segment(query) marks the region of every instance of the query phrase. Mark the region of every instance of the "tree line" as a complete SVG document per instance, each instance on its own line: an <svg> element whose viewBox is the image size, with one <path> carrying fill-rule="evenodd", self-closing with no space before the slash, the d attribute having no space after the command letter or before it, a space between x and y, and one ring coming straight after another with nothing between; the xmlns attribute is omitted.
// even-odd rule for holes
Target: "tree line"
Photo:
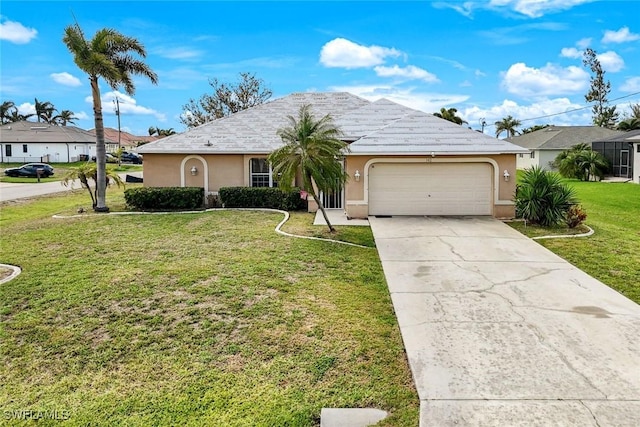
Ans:
<svg viewBox="0 0 640 427"><path fill-rule="evenodd" d="M0 116L1 124L13 123L21 121L25 121L35 116L38 122L54 125L65 126L69 124L74 124L77 118L71 110L64 110L58 111L51 102L47 101L42 102L35 98L35 113L29 114L21 114L14 102L10 100L2 102L0 106Z"/></svg>

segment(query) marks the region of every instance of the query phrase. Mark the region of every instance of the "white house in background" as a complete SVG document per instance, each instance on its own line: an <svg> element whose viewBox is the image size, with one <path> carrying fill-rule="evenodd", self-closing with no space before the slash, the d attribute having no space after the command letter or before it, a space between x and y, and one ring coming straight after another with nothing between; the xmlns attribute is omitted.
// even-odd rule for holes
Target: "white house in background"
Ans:
<svg viewBox="0 0 640 427"><path fill-rule="evenodd" d="M610 138L623 133L605 128L592 126L550 126L543 129L506 139L505 140L529 150L529 153L522 154L518 154L516 161L516 165L517 169L525 169L534 166L538 166L546 170L553 170L552 164L556 157L563 151L573 146L584 142L590 146L593 141Z"/></svg>
<svg viewBox="0 0 640 427"><path fill-rule="evenodd" d="M58 126L35 122L21 121L0 126L0 162L14 162L18 163L35 162L72 162L89 159L96 154L95 136L88 131L72 126ZM108 145L113 141L106 141Z"/></svg>

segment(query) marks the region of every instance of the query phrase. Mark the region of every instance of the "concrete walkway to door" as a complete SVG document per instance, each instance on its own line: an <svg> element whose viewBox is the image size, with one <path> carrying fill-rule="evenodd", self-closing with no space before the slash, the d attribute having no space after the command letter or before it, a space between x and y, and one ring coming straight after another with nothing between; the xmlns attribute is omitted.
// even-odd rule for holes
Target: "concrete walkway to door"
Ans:
<svg viewBox="0 0 640 427"><path fill-rule="evenodd" d="M411 368L421 402L420 426L640 426L640 306L634 303L501 222L487 217L444 218L440 217L371 218L370 222L392 298Z"/></svg>

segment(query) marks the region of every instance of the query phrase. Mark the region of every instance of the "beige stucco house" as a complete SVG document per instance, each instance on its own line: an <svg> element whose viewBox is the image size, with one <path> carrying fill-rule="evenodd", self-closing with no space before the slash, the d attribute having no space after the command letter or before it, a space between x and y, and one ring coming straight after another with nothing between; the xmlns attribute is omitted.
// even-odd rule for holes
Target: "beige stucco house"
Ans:
<svg viewBox="0 0 640 427"><path fill-rule="evenodd" d="M203 186L206 194L216 194L222 186L270 186L274 184L266 158L269 153L283 144L276 131L287 125L287 115L296 116L301 105L310 103L317 118L329 113L342 130L350 149L342 161L350 179L340 194L323 195L327 208L344 210L348 217L365 218L370 215L491 215L495 217L514 217L513 195L515 190L516 156L520 153L529 153L526 149L384 99L372 103L350 93L329 93L296 93L145 145L137 150L144 155L144 185L153 187L170 186ZM316 209L315 203L310 201L310 210Z"/></svg>

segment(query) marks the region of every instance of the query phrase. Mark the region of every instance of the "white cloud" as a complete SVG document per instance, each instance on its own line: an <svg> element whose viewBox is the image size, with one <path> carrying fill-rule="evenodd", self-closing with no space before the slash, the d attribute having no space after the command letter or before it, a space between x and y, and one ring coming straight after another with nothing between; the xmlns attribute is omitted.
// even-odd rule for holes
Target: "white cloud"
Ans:
<svg viewBox="0 0 640 427"><path fill-rule="evenodd" d="M115 114L115 99L118 98L120 111L121 115L153 115L158 120L162 122L166 121L166 115L153 109L138 105L136 100L130 96L116 91L112 91L103 94L101 99L103 114L111 115ZM84 100L92 105L93 101L92 96L87 96Z"/></svg>
<svg viewBox="0 0 640 427"><path fill-rule="evenodd" d="M491 0L489 3L489 7L494 8L510 8L519 13L532 18L537 18L549 13L566 10L578 5L594 1L595 0Z"/></svg>
<svg viewBox="0 0 640 427"><path fill-rule="evenodd" d="M623 69L624 67L624 61L617 53L612 51L608 51L600 54L597 54L597 58L600 62L604 70L615 73Z"/></svg>
<svg viewBox="0 0 640 427"><path fill-rule="evenodd" d="M199 58L203 56L204 52L200 50L183 47L161 47L154 50L157 55L170 59L181 60L191 60Z"/></svg>
<svg viewBox="0 0 640 427"><path fill-rule="evenodd" d="M322 47L320 55L320 62L326 67L341 67L349 69L354 68L370 67L383 64L386 57L397 57L403 54L394 48L389 48L373 45L369 47L357 44L343 38L337 38L328 42Z"/></svg>
<svg viewBox="0 0 640 427"><path fill-rule="evenodd" d="M559 54L563 57L575 59L582 58L583 54L583 51L573 47L569 48L562 48L561 50L561 54Z"/></svg>
<svg viewBox="0 0 640 427"><path fill-rule="evenodd" d="M622 91L630 93L639 92L640 92L640 76L636 76L638 77L632 77L627 79L620 88Z"/></svg>
<svg viewBox="0 0 640 427"><path fill-rule="evenodd" d="M592 38L583 38L576 43L576 45L580 50L584 50L591 45L592 41Z"/></svg>
<svg viewBox="0 0 640 427"><path fill-rule="evenodd" d="M502 84L508 92L519 96L530 97L557 96L557 95L578 93L587 87L589 79L589 74L580 67L572 66L565 68L560 67L553 64L548 64L544 67L539 69L530 67L523 63L517 63L512 65L506 73L503 73L503 80Z"/></svg>
<svg viewBox="0 0 640 427"><path fill-rule="evenodd" d="M470 96L459 94L447 94L424 92L418 92L413 88L399 88L392 85L363 85L359 86L339 86L328 88L332 91L345 91L361 97L370 101L375 101L379 99L384 98L408 107L425 112L430 113L438 111L445 106L450 106L464 102L468 100Z"/></svg>
<svg viewBox="0 0 640 427"><path fill-rule="evenodd" d="M376 74L381 77L398 77L410 80L422 80L426 82L438 82L439 80L435 75L421 68L411 65L403 68L396 65L391 67L383 66L378 66L374 67Z"/></svg>
<svg viewBox="0 0 640 427"><path fill-rule="evenodd" d="M509 115L522 121L522 129L538 124L573 125L587 125L591 123L591 109L572 111L583 107L583 105L573 103L567 98L545 98L528 105L520 105L516 102L511 100L505 100L500 104L485 108L477 106L473 106L460 111L460 115L466 119L472 127L479 128L481 119L485 119L488 126L484 129L486 134L495 134L495 128L494 123Z"/></svg>
<svg viewBox="0 0 640 427"><path fill-rule="evenodd" d="M66 72L59 73L53 73L49 75L55 82L67 86L76 87L82 85L81 81L76 77Z"/></svg>
<svg viewBox="0 0 640 427"><path fill-rule="evenodd" d="M15 44L26 44L28 43L37 36L37 30L23 26L21 23L8 20L4 17L0 16L0 26L0 40L6 40Z"/></svg>
<svg viewBox="0 0 640 427"><path fill-rule="evenodd" d="M36 111L35 109L35 105L28 102L26 102L16 106L17 109L20 114L31 114L35 115Z"/></svg>
<svg viewBox="0 0 640 427"><path fill-rule="evenodd" d="M603 43L620 43L634 41L640 39L640 34L631 33L628 27L621 27L618 31L606 30L602 40Z"/></svg>
<svg viewBox="0 0 640 427"><path fill-rule="evenodd" d="M92 116L90 117L86 112L82 111L77 113L74 112L74 116L78 118L80 120L86 120L92 118Z"/></svg>

